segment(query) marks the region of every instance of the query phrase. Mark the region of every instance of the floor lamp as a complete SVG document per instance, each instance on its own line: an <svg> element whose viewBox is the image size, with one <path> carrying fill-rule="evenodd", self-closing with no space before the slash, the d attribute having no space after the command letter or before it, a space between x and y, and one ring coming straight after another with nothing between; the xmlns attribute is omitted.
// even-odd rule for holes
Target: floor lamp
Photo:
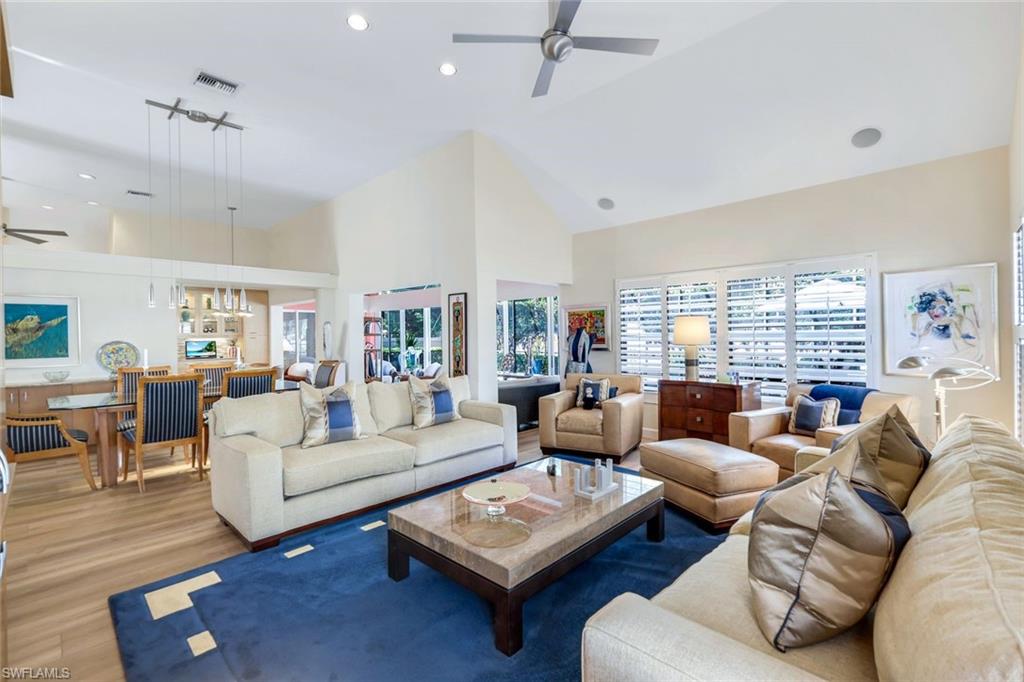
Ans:
<svg viewBox="0 0 1024 682"><path fill-rule="evenodd" d="M999 380L992 371L990 367L974 361L953 357L939 359L926 355L911 355L901 359L897 366L901 369L921 369L936 366L929 376L934 385L934 402L935 436L936 440L942 436L946 426L946 392L970 390L982 387ZM972 381L965 385L958 385L959 380Z"/></svg>
<svg viewBox="0 0 1024 682"><path fill-rule="evenodd" d="M698 358L699 346L711 344L709 317L705 316L679 316L674 318L673 344L685 346L686 381L699 381L699 376Z"/></svg>

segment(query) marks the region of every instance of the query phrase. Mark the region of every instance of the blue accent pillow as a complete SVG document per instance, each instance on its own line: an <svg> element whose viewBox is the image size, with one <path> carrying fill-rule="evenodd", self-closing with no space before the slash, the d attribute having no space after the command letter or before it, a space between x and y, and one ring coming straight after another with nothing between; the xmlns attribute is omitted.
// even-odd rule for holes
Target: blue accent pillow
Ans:
<svg viewBox="0 0 1024 682"><path fill-rule="evenodd" d="M816 400L827 398L837 398L840 402L840 408L837 425L859 424L863 402L867 395L875 391L877 389L854 386L848 386L832 384L820 384L813 387L810 392L810 397Z"/></svg>
<svg viewBox="0 0 1024 682"><path fill-rule="evenodd" d="M804 395L799 395L795 398L789 425L789 433L814 437L818 429L836 425L841 402L835 398L828 398L818 401Z"/></svg>
<svg viewBox="0 0 1024 682"><path fill-rule="evenodd" d="M328 436L327 443L351 440L357 438L356 427L356 421L352 403L347 394L341 391L337 391L326 397L326 405L328 421Z"/></svg>
<svg viewBox="0 0 1024 682"><path fill-rule="evenodd" d="M300 383L300 401L304 422L304 432L301 448L308 448L330 443L357 439L361 437L361 427L350 396L342 387L331 387L324 389L317 389L306 383Z"/></svg>

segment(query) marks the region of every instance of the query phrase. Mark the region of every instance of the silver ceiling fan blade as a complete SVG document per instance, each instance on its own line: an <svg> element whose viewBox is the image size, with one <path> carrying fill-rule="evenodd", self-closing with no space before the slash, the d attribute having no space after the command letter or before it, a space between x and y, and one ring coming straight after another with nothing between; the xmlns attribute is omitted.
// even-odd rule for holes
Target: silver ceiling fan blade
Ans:
<svg viewBox="0 0 1024 682"><path fill-rule="evenodd" d="M65 231L49 230L21 229L19 228L8 228L6 232L11 233L34 234L52 235L53 236L61 236L65 237L70 236Z"/></svg>
<svg viewBox="0 0 1024 682"><path fill-rule="evenodd" d="M480 34L452 34L453 43L540 43L540 37L518 35L502 35Z"/></svg>
<svg viewBox="0 0 1024 682"><path fill-rule="evenodd" d="M552 26L553 31L563 33L569 33L569 29L579 7L581 0L562 0L558 4L556 16Z"/></svg>
<svg viewBox="0 0 1024 682"><path fill-rule="evenodd" d="M23 235L12 231L7 231L4 233L8 236L20 239L35 244L43 244L48 241L40 239Z"/></svg>
<svg viewBox="0 0 1024 682"><path fill-rule="evenodd" d="M533 91L532 97L545 96L548 92L556 62L545 59L542 63Z"/></svg>
<svg viewBox="0 0 1024 682"><path fill-rule="evenodd" d="M652 56L659 43L659 39L620 38L613 37L573 36L573 48Z"/></svg>

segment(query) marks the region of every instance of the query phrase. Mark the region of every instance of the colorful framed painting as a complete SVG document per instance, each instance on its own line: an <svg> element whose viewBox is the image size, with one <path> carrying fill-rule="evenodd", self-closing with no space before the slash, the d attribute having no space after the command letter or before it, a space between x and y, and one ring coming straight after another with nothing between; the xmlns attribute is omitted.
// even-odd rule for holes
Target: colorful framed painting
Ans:
<svg viewBox="0 0 1024 682"><path fill-rule="evenodd" d="M591 350L608 350L610 343L607 321L609 316L609 305L586 305L586 306L565 307L565 323L566 335L571 337L580 325L590 334L595 338Z"/></svg>
<svg viewBox="0 0 1024 682"><path fill-rule="evenodd" d="M927 376L945 360L955 364L957 360L981 363L999 376L997 297L997 267L994 262L920 271L883 274L885 335L885 370L887 374ZM922 356L931 358L929 366L909 369L899 368L900 360L909 356Z"/></svg>
<svg viewBox="0 0 1024 682"><path fill-rule="evenodd" d="M5 364L7 368L42 368L80 365L79 298L69 296L34 296L8 295L4 297L5 351Z"/></svg>
<svg viewBox="0 0 1024 682"><path fill-rule="evenodd" d="M467 307L467 293L454 293L448 295L449 315L449 352L450 370L449 375L454 377L468 375Z"/></svg>

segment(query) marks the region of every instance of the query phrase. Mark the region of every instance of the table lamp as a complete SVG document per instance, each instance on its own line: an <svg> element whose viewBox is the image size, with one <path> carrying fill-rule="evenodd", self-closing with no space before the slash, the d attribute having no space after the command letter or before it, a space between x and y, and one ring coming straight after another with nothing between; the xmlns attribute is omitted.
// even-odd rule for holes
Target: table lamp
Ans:
<svg viewBox="0 0 1024 682"><path fill-rule="evenodd" d="M897 366L901 369L922 369L936 367L927 377L934 383L934 403L935 435L936 441L943 434L946 424L946 392L969 390L982 387L999 380L992 371L990 367L974 361L956 357L938 358L928 355L910 355L901 359ZM976 380L965 385L958 385L958 380ZM953 385L946 385L944 381L949 381ZM957 364L963 365L957 368Z"/></svg>
<svg viewBox="0 0 1024 682"><path fill-rule="evenodd" d="M674 320L673 344L685 346L686 381L699 381L698 357L699 346L711 344L710 323L708 316L678 316Z"/></svg>

